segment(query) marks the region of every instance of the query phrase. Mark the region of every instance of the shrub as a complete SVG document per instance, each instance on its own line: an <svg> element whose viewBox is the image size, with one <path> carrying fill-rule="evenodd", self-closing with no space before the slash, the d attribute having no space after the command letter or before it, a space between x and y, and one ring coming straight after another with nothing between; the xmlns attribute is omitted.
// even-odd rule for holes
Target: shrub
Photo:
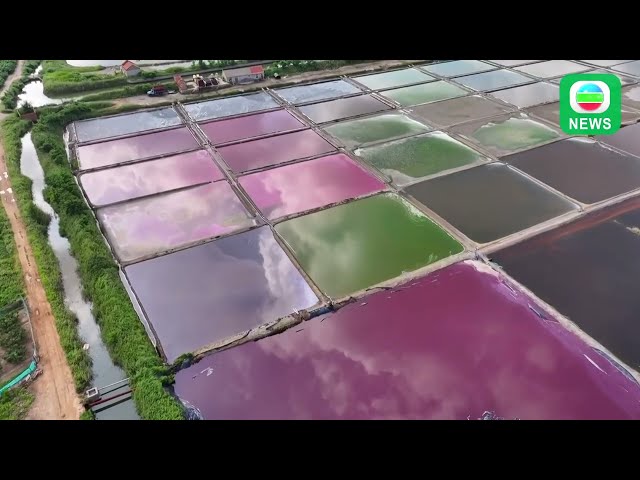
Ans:
<svg viewBox="0 0 640 480"><path fill-rule="evenodd" d="M6 80L11 74L13 74L17 66L17 60L0 60L0 89L3 87Z"/></svg>
<svg viewBox="0 0 640 480"><path fill-rule="evenodd" d="M35 397L24 387L19 387L6 392L0 396L0 420L19 420L25 417Z"/></svg>
<svg viewBox="0 0 640 480"><path fill-rule="evenodd" d="M23 293L24 283L23 285L22 275L12 229L9 219L6 214L4 207L0 206L0 306L6 305L17 300Z"/></svg>
<svg viewBox="0 0 640 480"><path fill-rule="evenodd" d="M25 344L27 337L25 330L22 326L18 312L12 312L0 317L0 346L4 351L4 358L8 363L17 364L23 361L26 357L26 351Z"/></svg>

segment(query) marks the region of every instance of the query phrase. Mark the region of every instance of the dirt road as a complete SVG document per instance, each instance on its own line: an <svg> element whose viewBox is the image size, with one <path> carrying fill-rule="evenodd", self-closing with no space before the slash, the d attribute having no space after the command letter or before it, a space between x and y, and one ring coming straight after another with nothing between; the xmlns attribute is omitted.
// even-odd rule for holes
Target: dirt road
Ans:
<svg viewBox="0 0 640 480"><path fill-rule="evenodd" d="M22 75L22 71L24 66L25 60L18 60L15 72L10 75L7 78L4 85L0 91L0 98L11 84L11 83L17 79Z"/></svg>
<svg viewBox="0 0 640 480"><path fill-rule="evenodd" d="M30 387L35 395L35 400L26 419L78 419L83 409L79 398L75 391L74 383L55 325L55 321L43 287L40 281L38 271L24 225L11 188L10 178L5 178L7 170L3 147L0 142L0 194L1 202L7 213L11 223L22 269L25 277L27 300L30 308L36 342L40 358L40 367L44 373ZM21 75L23 62L21 60L14 76Z"/></svg>
<svg viewBox="0 0 640 480"><path fill-rule="evenodd" d="M15 72L8 76L4 84L0 89L0 99L4 95L5 91L9 88L12 83L22 75L23 68L24 66L25 60L19 60ZM1 112L0 113L0 122L8 115ZM0 108L4 108L2 105Z"/></svg>
<svg viewBox="0 0 640 480"><path fill-rule="evenodd" d="M334 70L314 71L297 74L279 80L271 78L248 85L223 89L222 91L199 95L193 94L183 94L177 93L161 97L150 97L146 95L140 95L111 100L116 106L129 104L140 105L152 105L169 101L170 100L183 102L209 98L214 98L217 96L241 93L248 88L255 89L256 87L263 88L277 88L283 84L293 81L297 83L323 79L358 73L365 73L369 71L392 68L414 63L419 63L421 60L386 60L361 64L349 65Z"/></svg>

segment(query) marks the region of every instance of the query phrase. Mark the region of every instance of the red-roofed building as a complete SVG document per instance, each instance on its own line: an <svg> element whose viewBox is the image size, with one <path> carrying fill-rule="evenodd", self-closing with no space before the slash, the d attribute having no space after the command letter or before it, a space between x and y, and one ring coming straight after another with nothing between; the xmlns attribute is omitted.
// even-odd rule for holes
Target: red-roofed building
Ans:
<svg viewBox="0 0 640 480"><path fill-rule="evenodd" d="M136 64L129 60L127 60L121 64L120 70L128 77L136 76L140 74L141 70Z"/></svg>
<svg viewBox="0 0 640 480"><path fill-rule="evenodd" d="M264 70L262 65L254 65L256 66L243 67L227 69L223 70L223 76L226 81L232 84L241 84L255 82L264 79Z"/></svg>

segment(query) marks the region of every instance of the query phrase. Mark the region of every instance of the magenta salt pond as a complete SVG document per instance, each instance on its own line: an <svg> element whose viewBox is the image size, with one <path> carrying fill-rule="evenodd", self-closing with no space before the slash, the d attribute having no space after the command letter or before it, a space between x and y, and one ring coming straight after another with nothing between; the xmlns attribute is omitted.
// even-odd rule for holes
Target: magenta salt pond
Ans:
<svg viewBox="0 0 640 480"><path fill-rule="evenodd" d="M130 262L152 254L156 254L194 242L253 225L255 222L227 182L221 181L176 192L168 193L101 208L96 211L96 216L102 225L108 240L120 262Z"/></svg>
<svg viewBox="0 0 640 480"><path fill-rule="evenodd" d="M302 128L307 126L285 110L278 110L269 112L239 117L227 120L219 120L199 125L213 144L219 144L268 134L288 131Z"/></svg>
<svg viewBox="0 0 640 480"><path fill-rule="evenodd" d="M381 291L345 307L331 316L312 320L280 334L211 355L176 375L175 392L209 419L478 419L486 412L508 419L640 419L640 386L613 366L611 362L550 318L542 319L532 310L534 302L523 293L509 287L484 264L466 262L451 266L391 291Z"/></svg>
<svg viewBox="0 0 640 480"><path fill-rule="evenodd" d="M302 131L274 136L224 147L218 149L224 160L234 172L239 173L250 170L331 152L336 149L327 141L311 129Z"/></svg>
<svg viewBox="0 0 640 480"><path fill-rule="evenodd" d="M190 352L301 310L313 307L319 300L274 238L269 228L265 226L125 267L125 272L147 315L168 361L172 362L183 353Z"/></svg>
<svg viewBox="0 0 640 480"><path fill-rule="evenodd" d="M385 189L385 184L365 170L343 153L284 166L240 177L240 183L262 212L271 219L320 207L381 190Z"/></svg>
<svg viewBox="0 0 640 480"><path fill-rule="evenodd" d="M188 186L220 180L224 178L222 173L206 150L199 150L169 157L80 174L79 179L89 201L96 207L153 194L177 189Z"/></svg>
<svg viewBox="0 0 640 480"><path fill-rule="evenodd" d="M79 169L83 170L106 166L139 159L163 155L197 148L199 144L187 128L183 127L176 129L121 139L77 147Z"/></svg>

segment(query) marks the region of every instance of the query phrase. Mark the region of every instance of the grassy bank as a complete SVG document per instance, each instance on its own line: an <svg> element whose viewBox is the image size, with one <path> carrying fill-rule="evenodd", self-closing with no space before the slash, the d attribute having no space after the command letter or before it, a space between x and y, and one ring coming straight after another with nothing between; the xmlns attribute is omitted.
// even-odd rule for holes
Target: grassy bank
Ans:
<svg viewBox="0 0 640 480"><path fill-rule="evenodd" d="M24 287L23 278L13 234L10 222L3 205L0 205L0 307L4 306L17 300L23 295Z"/></svg>
<svg viewBox="0 0 640 480"><path fill-rule="evenodd" d="M163 85L170 90L178 90L177 85L173 82L161 82L157 83L147 83L131 85L122 88L110 90L89 95L83 97L82 101L99 101L115 99L128 97L146 94L154 85Z"/></svg>
<svg viewBox="0 0 640 480"><path fill-rule="evenodd" d="M51 96L85 92L95 90L112 88L124 85L127 83L126 77L120 73L113 75L107 75L99 73L104 68L100 67L75 67L68 65L64 60L44 60L42 74L43 81L44 93Z"/></svg>
<svg viewBox="0 0 640 480"><path fill-rule="evenodd" d="M23 295L24 289L23 277L11 226L4 207L0 204L0 307L15 301ZM12 313L0 317L0 346L4 352L6 361L21 361L26 353L24 349L24 332L16 315ZM0 395L0 420L18 420L25 416L33 400L33 395L24 388L15 388Z"/></svg>
<svg viewBox="0 0 640 480"><path fill-rule="evenodd" d="M24 286L22 273L12 229L4 207L0 205L0 308L19 299L23 295ZM3 353L3 360L12 364L20 363L26 356L25 342L26 334L21 325L18 312L11 312L4 315L0 314L0 349Z"/></svg>
<svg viewBox="0 0 640 480"><path fill-rule="evenodd" d="M77 332L77 319L65 306L61 273L58 262L47 238L47 228L50 220L49 216L34 205L32 195L32 181L20 173L21 137L27 133L30 127L30 123L13 116L3 121L0 131L5 151L5 157L15 196L38 267L40 278L53 312L61 342L71 369L77 391L81 392L88 386L91 378L91 362L87 352L81 348L83 344Z"/></svg>
<svg viewBox="0 0 640 480"><path fill-rule="evenodd" d="M1 101L5 109L13 109L17 106L18 98L24 87L29 81L29 77L37 68L40 64L42 60L27 60L24 65L21 77L13 82L2 97Z"/></svg>
<svg viewBox="0 0 640 480"><path fill-rule="evenodd" d="M202 70L205 70L217 68L225 68L240 64L247 63L247 60L193 60L190 67L185 67L175 66L164 69L152 70L144 70L145 66L141 66L142 70L143 70L140 75L141 77L150 79L180 73L196 73Z"/></svg>
<svg viewBox="0 0 640 480"><path fill-rule="evenodd" d="M268 65L264 69L266 77L273 77L276 73L281 76L290 75L314 71L325 70L334 70L346 66L361 63L369 62L371 60L281 60Z"/></svg>
<svg viewBox="0 0 640 480"><path fill-rule="evenodd" d="M3 87L6 80L15 70L18 62L15 60L0 60L0 89Z"/></svg>
<svg viewBox="0 0 640 480"><path fill-rule="evenodd" d="M0 420L19 420L25 417L35 397L24 387L19 387L11 390L0 396Z"/></svg>
<svg viewBox="0 0 640 480"><path fill-rule="evenodd" d="M145 419L183 419L182 408L164 388L163 383L169 379L167 370L151 344L120 279L118 268L97 226L92 213L85 203L68 164L63 139L63 126L72 121L90 116L100 110L83 103L75 103L41 110L40 122L33 128L32 137L45 173L46 188L45 193L47 200L59 215L61 230L71 244L72 253L77 260L85 295L93 302L93 313L101 328L103 338L114 361L124 368L130 378L138 413Z"/></svg>
<svg viewBox="0 0 640 480"><path fill-rule="evenodd" d="M25 331L21 324L19 312L15 311L4 315L0 315L0 348L4 352L3 359L8 363L16 365L25 360L27 352L25 346L27 336Z"/></svg>

